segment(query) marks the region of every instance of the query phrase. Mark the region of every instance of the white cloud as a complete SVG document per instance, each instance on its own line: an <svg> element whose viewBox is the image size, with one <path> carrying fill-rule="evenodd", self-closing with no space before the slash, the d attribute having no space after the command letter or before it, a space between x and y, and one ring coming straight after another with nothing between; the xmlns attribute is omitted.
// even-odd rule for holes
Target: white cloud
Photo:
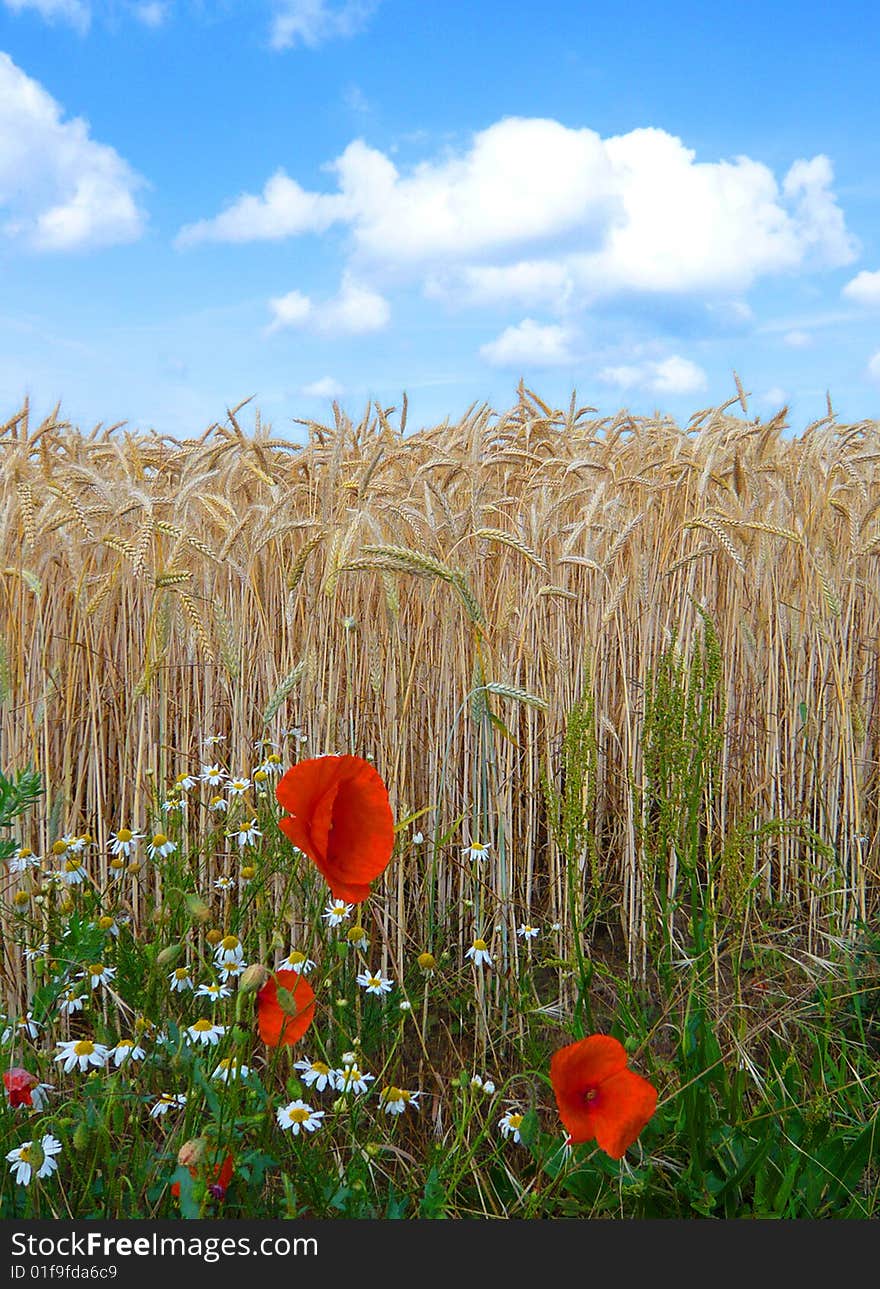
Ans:
<svg viewBox="0 0 880 1289"><path fill-rule="evenodd" d="M345 392L345 387L333 378L328 376L314 381L301 387L299 392L303 397L336 400L342 397Z"/></svg>
<svg viewBox="0 0 880 1289"><path fill-rule="evenodd" d="M553 120L509 117L475 134L466 147L423 161L402 174L386 154L356 139L326 169L337 176L336 191L308 192L279 170L259 196L244 195L219 216L183 230L180 240L248 240L322 231L336 221L350 227L353 265L361 277L379 276L420 279L428 293L473 304L514 302L525 307L549 307L561 311L622 294L643 293L738 297L762 276L852 262L857 249L832 190L832 167L824 155L794 162L780 184L769 167L748 157L704 163L678 138L660 129L639 129L604 139L592 129L571 129Z"/></svg>
<svg viewBox="0 0 880 1289"><path fill-rule="evenodd" d="M849 282L842 289L843 296L854 301L859 304L870 306L880 305L880 271L876 272L861 271Z"/></svg>
<svg viewBox="0 0 880 1289"><path fill-rule="evenodd" d="M575 361L571 348L573 336L567 328L557 325L542 325L527 317L520 324L506 328L495 340L480 347L480 356L493 366L532 368L566 365Z"/></svg>
<svg viewBox="0 0 880 1289"><path fill-rule="evenodd" d="M301 46L315 48L331 39L351 37L363 29L375 8L379 0L347 0L333 5L326 0L275 0L269 43L276 51Z"/></svg>
<svg viewBox="0 0 880 1289"><path fill-rule="evenodd" d="M605 383L611 384L623 389L642 388L655 393L673 394L690 394L705 388L707 384L706 374L698 365L676 354L665 359L607 367L598 372L598 378Z"/></svg>
<svg viewBox="0 0 880 1289"><path fill-rule="evenodd" d="M3 0L4 5L14 13L19 13L26 10L32 10L44 19L53 24L56 20L71 25L83 34L89 29L91 18L91 6L83 0Z"/></svg>
<svg viewBox="0 0 880 1289"><path fill-rule="evenodd" d="M26 75L5 53L0 52L0 209L8 215L0 231L38 251L65 251L132 241L141 235L146 220L133 195L144 182L112 147L92 140L87 122L81 118L63 121L61 107L40 84Z"/></svg>
<svg viewBox="0 0 880 1289"><path fill-rule="evenodd" d="M779 409L789 401L789 396L783 388L777 386L773 386L758 396L758 401L763 405Z"/></svg>
<svg viewBox="0 0 880 1289"><path fill-rule="evenodd" d="M147 0L143 3L136 3L133 7L134 16L145 26L152 28L157 28L163 25L167 18L169 6L166 0Z"/></svg>
<svg viewBox="0 0 880 1289"><path fill-rule="evenodd" d="M203 242L248 242L258 240L277 240L309 232L321 232L342 216L340 197L307 192L280 169L267 181L261 196L243 194L214 219L198 221L183 227L174 242L180 248Z"/></svg>
<svg viewBox="0 0 880 1289"><path fill-rule="evenodd" d="M813 343L813 338L808 332L798 329L794 329L787 332L783 337L783 342L787 347L795 349L802 349L811 347Z"/></svg>
<svg viewBox="0 0 880 1289"><path fill-rule="evenodd" d="M337 295L318 304L298 291L294 291L269 301L273 319L266 331L270 333L290 327L300 327L308 323L318 331L332 336L364 334L384 329L390 318L390 308L387 301L378 293L346 276Z"/></svg>
<svg viewBox="0 0 880 1289"><path fill-rule="evenodd" d="M871 358L868 363L867 370L867 374L873 379L880 380L880 351L877 351Z"/></svg>

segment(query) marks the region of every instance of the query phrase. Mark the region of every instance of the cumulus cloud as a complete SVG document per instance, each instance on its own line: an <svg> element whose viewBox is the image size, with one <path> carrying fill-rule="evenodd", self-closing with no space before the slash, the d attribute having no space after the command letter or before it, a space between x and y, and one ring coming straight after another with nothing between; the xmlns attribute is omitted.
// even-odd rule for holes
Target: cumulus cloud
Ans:
<svg viewBox="0 0 880 1289"><path fill-rule="evenodd" d="M527 317L520 324L506 328L497 338L481 347L480 354L483 359L494 366L529 368L567 365L575 361L572 351L573 336L569 329L558 325L542 325Z"/></svg>
<svg viewBox="0 0 880 1289"><path fill-rule="evenodd" d="M308 297L297 291L270 300L269 306L273 316L268 328L269 333L292 327L300 327L308 323L318 331L331 335L349 335L364 334L384 329L390 318L390 307L384 297L346 275L338 293L324 302L315 303Z"/></svg>
<svg viewBox="0 0 880 1289"><path fill-rule="evenodd" d="M874 306L880 305L880 271L876 272L861 271L841 289L843 296L861 305Z"/></svg>
<svg viewBox="0 0 880 1289"><path fill-rule="evenodd" d="M696 363L677 355L673 355L664 359L606 367L598 373L598 378L605 383L611 384L623 389L640 388L653 392L673 395L694 393L707 387L706 373Z"/></svg>
<svg viewBox="0 0 880 1289"><path fill-rule="evenodd" d="M378 0L345 0L341 3L332 4L327 0L274 0L270 40L271 47L279 51L300 46L316 48L330 40L351 37L362 30L377 6Z"/></svg>
<svg viewBox="0 0 880 1289"><path fill-rule="evenodd" d="M91 20L91 5L84 0L3 0L4 6L13 12L32 11L51 23L57 21L71 25L82 33L88 31Z"/></svg>
<svg viewBox="0 0 880 1289"><path fill-rule="evenodd" d="M802 349L811 347L813 343L813 338L808 332L798 329L794 329L787 332L783 337L783 342L787 347L795 349Z"/></svg>
<svg viewBox="0 0 880 1289"><path fill-rule="evenodd" d="M144 182L112 147L91 139L88 123L81 118L63 121L61 107L39 83L26 75L5 53L0 53L0 212L6 212L0 232L38 251L68 251L132 241L141 235L146 221L133 196Z"/></svg>
<svg viewBox="0 0 880 1289"><path fill-rule="evenodd" d="M336 400L342 397L345 392L344 386L331 377L327 376L314 381L301 387L299 392L303 397Z"/></svg>
<svg viewBox="0 0 880 1289"><path fill-rule="evenodd" d="M308 232L322 232L342 215L339 197L307 192L280 169L267 182L261 195L243 194L213 219L198 221L183 227L176 238L176 245L182 248L202 242L232 243L265 240L278 240Z"/></svg>

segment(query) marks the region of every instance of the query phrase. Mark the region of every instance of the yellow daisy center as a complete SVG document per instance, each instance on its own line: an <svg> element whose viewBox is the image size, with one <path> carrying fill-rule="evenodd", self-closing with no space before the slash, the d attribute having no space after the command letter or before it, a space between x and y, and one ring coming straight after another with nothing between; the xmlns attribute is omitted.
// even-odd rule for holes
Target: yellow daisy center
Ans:
<svg viewBox="0 0 880 1289"><path fill-rule="evenodd" d="M119 842L124 843L129 843L132 839L132 833L130 830L123 828L118 831L116 835Z"/></svg>
<svg viewBox="0 0 880 1289"><path fill-rule="evenodd" d="M188 968L184 967L175 969L174 974L176 979L182 981L188 977Z"/></svg>
<svg viewBox="0 0 880 1289"><path fill-rule="evenodd" d="M292 1121L301 1124L307 1121L309 1117L309 1111L302 1108L296 1108L290 1111L290 1117Z"/></svg>
<svg viewBox="0 0 880 1289"><path fill-rule="evenodd" d="M320 1075L325 1075L329 1074L329 1066L321 1062L317 1061L312 1063L311 1068L313 1071Z"/></svg>
<svg viewBox="0 0 880 1289"><path fill-rule="evenodd" d="M473 948L477 951L487 951L487 943L482 939L475 939L473 943Z"/></svg>
<svg viewBox="0 0 880 1289"><path fill-rule="evenodd" d="M290 954L288 960L290 963L298 965L305 961L305 954L300 951L293 950Z"/></svg>
<svg viewBox="0 0 880 1289"><path fill-rule="evenodd" d="M31 1143L21 1146L18 1152L18 1158L20 1162L29 1163L32 1161L32 1148Z"/></svg>
<svg viewBox="0 0 880 1289"><path fill-rule="evenodd" d="M122 869L125 865L125 860L117 856L110 860L110 868L117 870Z"/></svg>
<svg viewBox="0 0 880 1289"><path fill-rule="evenodd" d="M68 847L66 842L62 840L58 840L53 843L51 847L53 854L60 855L65 853Z"/></svg>
<svg viewBox="0 0 880 1289"><path fill-rule="evenodd" d="M154 847L160 847L168 843L168 836L161 832L154 835L152 839L152 843Z"/></svg>
<svg viewBox="0 0 880 1289"><path fill-rule="evenodd" d="M94 1044L89 1040L80 1040L75 1044L73 1049L74 1053L77 1057L88 1056L93 1054L95 1050Z"/></svg>
<svg viewBox="0 0 880 1289"><path fill-rule="evenodd" d="M195 1030L199 1032L206 1032L210 1031L214 1028L212 1020L203 1018L196 1021L192 1027Z"/></svg>
<svg viewBox="0 0 880 1289"><path fill-rule="evenodd" d="M88 968L88 974L92 976L98 976L102 975L105 969L104 964L100 963L90 964Z"/></svg>
<svg viewBox="0 0 880 1289"><path fill-rule="evenodd" d="M240 946L240 942L237 936L231 935L226 935L221 942L221 948L225 950L234 950Z"/></svg>
<svg viewBox="0 0 880 1289"><path fill-rule="evenodd" d="M99 929L104 930L108 930L113 927L114 923L113 917L106 915L99 918L98 923Z"/></svg>

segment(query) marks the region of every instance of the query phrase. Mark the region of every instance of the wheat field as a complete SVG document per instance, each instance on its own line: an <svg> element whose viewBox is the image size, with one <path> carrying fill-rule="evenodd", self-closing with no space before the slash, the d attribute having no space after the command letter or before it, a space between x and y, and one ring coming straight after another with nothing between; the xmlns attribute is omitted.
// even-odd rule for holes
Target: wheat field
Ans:
<svg viewBox="0 0 880 1289"><path fill-rule="evenodd" d="M368 407L357 425L336 406L333 424L300 423L301 443L280 437L242 406L189 441L101 426L86 434L53 415L35 426L26 405L0 429L0 569L2 573L0 759L5 770L36 765L46 792L23 837L41 855L62 832L90 832L106 867L108 833L156 818L158 798L177 775L205 763L204 738L222 734L230 767L247 774L256 762L255 739L272 739L288 759L301 729L308 754L351 751L372 759L388 785L395 816L425 833L424 847L408 847L384 879L383 929L393 958L427 943L429 911L469 942L475 894L504 926L531 914L568 927L567 869L548 816L548 784L563 792L563 742L570 711L586 702L584 809L586 843L576 863L578 897L620 943L633 970L643 967L653 919L658 862L674 886L676 857L651 851L650 784L643 737L646 687L671 644L687 662L711 622L719 647L720 768L704 810L705 852L720 857L714 897L742 932L773 919L820 956L877 910L880 422L839 425L833 413L797 432L784 409L768 422L752 417L743 390L731 404L698 412L685 428L661 417L599 417L591 407L552 408L521 386L517 404L502 414L475 405L459 422L411 432L401 408ZM478 892L462 851L476 841L491 847Z"/></svg>

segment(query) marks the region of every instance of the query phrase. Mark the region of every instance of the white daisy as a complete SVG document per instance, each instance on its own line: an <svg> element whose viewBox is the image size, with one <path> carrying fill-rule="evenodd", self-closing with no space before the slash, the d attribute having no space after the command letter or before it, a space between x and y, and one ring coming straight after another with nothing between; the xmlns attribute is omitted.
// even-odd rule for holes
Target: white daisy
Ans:
<svg viewBox="0 0 880 1289"><path fill-rule="evenodd" d="M34 1175L40 1179L48 1178L59 1167L54 1157L59 1154L62 1148L60 1142L50 1134L45 1134L38 1144L33 1141L25 1142L7 1153L6 1159L12 1165L11 1170L17 1184L29 1185Z"/></svg>
<svg viewBox="0 0 880 1289"><path fill-rule="evenodd" d="M303 731L301 727L293 727L281 731L282 737L288 737L301 744L306 742L308 737Z"/></svg>
<svg viewBox="0 0 880 1289"><path fill-rule="evenodd" d="M59 872L60 878L65 885L72 886L84 883L87 876L87 871L83 862L75 853L65 860Z"/></svg>
<svg viewBox="0 0 880 1289"><path fill-rule="evenodd" d="M130 858L136 850L138 841L142 840L144 835L137 833L125 828L121 828L115 833L110 833L110 850L113 855L125 858Z"/></svg>
<svg viewBox="0 0 880 1289"><path fill-rule="evenodd" d="M127 1061L137 1062L145 1059L146 1053L134 1039L120 1039L116 1046L112 1049L111 1054L114 1065L118 1068Z"/></svg>
<svg viewBox="0 0 880 1289"><path fill-rule="evenodd" d="M220 786L228 776L226 771L218 764L202 765L200 777L202 781L214 787Z"/></svg>
<svg viewBox="0 0 880 1289"><path fill-rule="evenodd" d="M195 992L195 997L205 997L210 998L212 1002L216 1002L222 999L230 997L232 991L219 982L213 982L205 984L201 984Z"/></svg>
<svg viewBox="0 0 880 1289"><path fill-rule="evenodd" d="M320 1127L325 1111L315 1110L301 1100L295 1100L288 1105L277 1110L277 1122L284 1131L290 1130L297 1136L301 1131L308 1132L313 1132Z"/></svg>
<svg viewBox="0 0 880 1289"><path fill-rule="evenodd" d="M365 971L357 975L356 982L369 994L379 995L386 994L393 988L394 983L393 979L384 977L380 974L375 975Z"/></svg>
<svg viewBox="0 0 880 1289"><path fill-rule="evenodd" d="M343 1065L340 1069L333 1071L335 1089L341 1092L351 1092L358 1096L367 1093L369 1082L373 1081L375 1076L369 1073L362 1072L355 1063Z"/></svg>
<svg viewBox="0 0 880 1289"><path fill-rule="evenodd" d="M316 963L300 951L292 949L287 958L280 963L278 969L281 970L290 970L306 976L315 967Z"/></svg>
<svg viewBox="0 0 880 1289"><path fill-rule="evenodd" d="M272 776L281 774L281 756L273 752L266 757L257 768L259 772Z"/></svg>
<svg viewBox="0 0 880 1289"><path fill-rule="evenodd" d="M244 777L242 778L231 779L227 788L230 797L239 797L244 796L251 786L251 779Z"/></svg>
<svg viewBox="0 0 880 1289"><path fill-rule="evenodd" d="M0 1037L0 1041L6 1042L15 1035L32 1039L37 1038L40 1031L43 1027L41 1023L34 1020L31 1012L28 1011L25 1016L16 1019L7 1025Z"/></svg>
<svg viewBox="0 0 880 1289"><path fill-rule="evenodd" d="M190 967L179 967L172 971L168 976L171 992L185 992L193 989L194 987L190 974Z"/></svg>
<svg viewBox="0 0 880 1289"><path fill-rule="evenodd" d="M41 860L29 847L23 846L15 850L10 858L8 867L10 872L15 873L25 872L28 868L39 868Z"/></svg>
<svg viewBox="0 0 880 1289"><path fill-rule="evenodd" d="M244 953L240 938L230 933L220 941L215 950L215 962L219 967L242 962L244 958Z"/></svg>
<svg viewBox="0 0 880 1289"><path fill-rule="evenodd" d="M60 1014L68 1016L82 1010L87 1000L87 995L78 993L76 987L71 986L62 994L58 1004L58 1010Z"/></svg>
<svg viewBox="0 0 880 1289"><path fill-rule="evenodd" d="M213 883L214 889L223 892L235 889L236 883L234 878L226 876L222 876L215 879Z"/></svg>
<svg viewBox="0 0 880 1289"><path fill-rule="evenodd" d="M29 962L34 962L44 957L48 954L49 948L47 941L40 944L23 950L24 959Z"/></svg>
<svg viewBox="0 0 880 1289"><path fill-rule="evenodd" d="M417 831L412 835L411 841L413 845L421 845L424 841L424 836L421 831Z"/></svg>
<svg viewBox="0 0 880 1289"><path fill-rule="evenodd" d="M209 1019L202 1018L186 1029L187 1042L192 1045L197 1043L203 1046L216 1046L226 1031L226 1027L215 1023Z"/></svg>
<svg viewBox="0 0 880 1289"><path fill-rule="evenodd" d="M102 1068L106 1065L110 1052L106 1045L94 1043L90 1040L84 1039L76 1041L58 1042L58 1052L53 1059L57 1062L63 1062L63 1071L68 1074L78 1065L80 1072L86 1072L91 1067Z"/></svg>
<svg viewBox="0 0 880 1289"><path fill-rule="evenodd" d="M492 962L486 942L480 938L475 938L472 945L466 952L465 956L472 959L475 967L480 967L483 965L491 966Z"/></svg>
<svg viewBox="0 0 880 1289"><path fill-rule="evenodd" d="M225 1083L235 1080L240 1077L246 1078L250 1072L250 1067L239 1062L237 1057L229 1057L221 1060L212 1074L212 1078L221 1080Z"/></svg>
<svg viewBox="0 0 880 1289"><path fill-rule="evenodd" d="M490 845L479 842L472 842L469 847L464 848L463 852L464 858L469 858L474 861L483 862L488 858L491 849Z"/></svg>
<svg viewBox="0 0 880 1289"><path fill-rule="evenodd" d="M520 1131L524 1118L524 1114L514 1111L507 1111L498 1122L498 1127L505 1140L512 1137L513 1143L521 1143L521 1138Z"/></svg>
<svg viewBox="0 0 880 1289"><path fill-rule="evenodd" d="M154 861L172 854L177 848L176 844L170 840L164 832L157 832L152 838L147 848L149 858Z"/></svg>
<svg viewBox="0 0 880 1289"><path fill-rule="evenodd" d="M229 805L228 801L225 797L218 795L214 795L211 799L208 805L208 809L216 813L227 812Z"/></svg>
<svg viewBox="0 0 880 1289"><path fill-rule="evenodd" d="M324 1091L329 1085L331 1089L334 1085L334 1073L328 1065L320 1061L310 1062L307 1058L294 1063L294 1068L300 1071L302 1076L302 1082L309 1087L314 1087L317 1092Z"/></svg>
<svg viewBox="0 0 880 1289"><path fill-rule="evenodd" d="M419 1109L417 1102L421 1092L417 1091L413 1092L400 1089L394 1085L390 1085L383 1088L380 1094L380 1101L386 1114L398 1115L403 1114L408 1106L415 1110Z"/></svg>
<svg viewBox="0 0 880 1289"><path fill-rule="evenodd" d="M340 924L349 917L354 906L342 900L334 900L329 902L322 916L327 922L330 927L336 926Z"/></svg>
<svg viewBox="0 0 880 1289"><path fill-rule="evenodd" d="M174 1094L166 1093L162 1093L150 1109L150 1116L156 1118L163 1116L172 1108L182 1108L186 1105L187 1097L185 1093Z"/></svg>
<svg viewBox="0 0 880 1289"><path fill-rule="evenodd" d="M252 818L249 822L240 826L237 830L234 829L226 833L229 838L235 837L240 850L247 846L253 846L263 834L257 827L257 822L256 818Z"/></svg>
<svg viewBox="0 0 880 1289"><path fill-rule="evenodd" d="M243 974L248 964L243 961L239 962L228 963L224 966L218 966L217 971L219 978L224 984L230 980L235 979Z"/></svg>
<svg viewBox="0 0 880 1289"><path fill-rule="evenodd" d="M68 851L81 855L91 840L87 833L75 836L66 835L62 837Z"/></svg>
<svg viewBox="0 0 880 1289"><path fill-rule="evenodd" d="M211 747L216 746L226 741L226 736L221 734L212 734L203 738L203 747Z"/></svg>
<svg viewBox="0 0 880 1289"><path fill-rule="evenodd" d="M98 929L115 937L119 937L120 924L124 924L128 920L123 917L117 918L110 915L103 915L98 920L96 925Z"/></svg>
<svg viewBox="0 0 880 1289"><path fill-rule="evenodd" d="M536 938L540 933L538 928L534 927L527 923L523 923L518 927L517 932L518 936L524 940L530 940Z"/></svg>
<svg viewBox="0 0 880 1289"><path fill-rule="evenodd" d="M183 791L189 791L195 787L198 780L188 773L184 772L176 776L172 791L179 793Z"/></svg>
<svg viewBox="0 0 880 1289"><path fill-rule="evenodd" d="M90 965L76 978L88 981L90 990L93 990L112 981L116 974L116 968L102 963L95 963Z"/></svg>

